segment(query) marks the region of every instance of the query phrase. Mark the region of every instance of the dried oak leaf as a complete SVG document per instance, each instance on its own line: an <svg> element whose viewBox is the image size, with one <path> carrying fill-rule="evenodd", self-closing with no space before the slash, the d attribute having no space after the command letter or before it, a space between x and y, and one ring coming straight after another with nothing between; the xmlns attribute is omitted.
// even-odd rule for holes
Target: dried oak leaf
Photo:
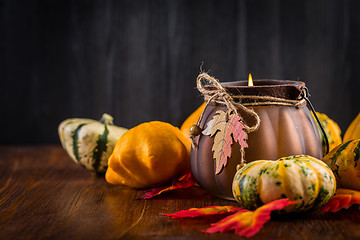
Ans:
<svg viewBox="0 0 360 240"><path fill-rule="evenodd" d="M209 121L206 128L202 133L211 137L214 137L214 142L212 150L214 152L213 156L215 160L216 166L215 174L219 174L223 168L227 165L228 158L231 157L231 147L234 142L238 142L240 146L245 147L249 146L246 144L247 134L244 130L244 126L241 122L241 118L237 114L226 112L219 110L216 115L214 115L212 120Z"/></svg>

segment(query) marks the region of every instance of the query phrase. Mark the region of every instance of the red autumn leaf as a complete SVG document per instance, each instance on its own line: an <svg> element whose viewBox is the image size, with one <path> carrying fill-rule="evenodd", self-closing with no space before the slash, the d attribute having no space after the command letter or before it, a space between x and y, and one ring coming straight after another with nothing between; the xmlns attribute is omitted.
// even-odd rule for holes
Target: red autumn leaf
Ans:
<svg viewBox="0 0 360 240"><path fill-rule="evenodd" d="M142 191L143 195L137 199L149 199L159 195L163 193L171 191L177 189L184 189L189 188L196 185L195 179L192 177L191 172L188 172L188 173L173 181L172 185L170 186L164 186L147 190Z"/></svg>
<svg viewBox="0 0 360 240"><path fill-rule="evenodd" d="M351 207L352 205L356 204L360 204L360 191L353 190L340 188L336 191L336 195L331 198L327 203L327 204L322 207L319 212L321 213L324 212L332 212L334 213L339 211L342 209L347 209Z"/></svg>
<svg viewBox="0 0 360 240"><path fill-rule="evenodd" d="M162 214L164 215L173 218L191 218L205 216L218 215L236 212L244 208L237 207L233 206L206 206L208 207L198 208L192 208L187 210L183 210L172 214Z"/></svg>
<svg viewBox="0 0 360 240"><path fill-rule="evenodd" d="M215 173L219 174L223 168L227 165L228 158L231 157L231 147L234 141L239 143L239 145L243 147L247 147L246 138L247 140L247 134L244 130L244 126L241 122L241 118L237 114L221 111L216 111L217 115L214 115L213 119L209 121L207 127L203 132L204 135L208 135L211 137L215 136L213 145L212 150L214 154L216 165Z"/></svg>
<svg viewBox="0 0 360 240"><path fill-rule="evenodd" d="M223 219L218 222L211 225L212 226L203 232L209 233L222 232L230 231L234 229L236 234L243 236L250 237L256 234L269 219L270 221L270 215L272 211L284 209L286 206L296 203L287 199L279 199L266 204L259 208L254 211L245 210L241 210Z"/></svg>

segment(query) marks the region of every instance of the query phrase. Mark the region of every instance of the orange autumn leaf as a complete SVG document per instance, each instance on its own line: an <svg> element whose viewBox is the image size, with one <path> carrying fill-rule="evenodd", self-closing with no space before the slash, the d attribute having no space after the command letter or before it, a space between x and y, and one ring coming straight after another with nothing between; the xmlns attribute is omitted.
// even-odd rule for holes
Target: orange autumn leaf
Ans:
<svg viewBox="0 0 360 240"><path fill-rule="evenodd" d="M240 122L241 118L236 114L222 111L216 111L217 115L214 115L213 119L209 121L206 128L202 133L211 137L214 137L214 143L212 149L215 158L216 166L215 173L219 174L223 168L227 165L228 158L231 157L231 147L234 141L239 143L239 145L243 147L247 147L246 138L247 140L247 134L244 130L244 125Z"/></svg>
<svg viewBox="0 0 360 240"><path fill-rule="evenodd" d="M142 191L143 195L138 199L149 199L164 193L167 192L177 189L184 189L189 188L196 185L195 179L192 177L191 172L189 172L187 173L175 180L173 182L171 186L164 186L156 188L146 190Z"/></svg>
<svg viewBox="0 0 360 240"><path fill-rule="evenodd" d="M336 195L331 198L327 203L327 204L322 207L319 212L321 213L324 212L332 212L334 213L339 211L342 209L347 209L356 204L360 204L360 191L353 190L341 188L336 191Z"/></svg>
<svg viewBox="0 0 360 240"><path fill-rule="evenodd" d="M254 211L251 211L244 208L231 206L212 206L201 208L192 208L188 210L180 211L173 214L162 214L173 218L180 218L197 217L214 215L221 214L234 213L218 222L211 225L212 226L203 232L209 233L222 232L230 231L234 229L236 234L243 236L249 237L255 235L270 218L270 215L272 211L284 209L287 206L296 203L287 199L279 199L266 204L259 208Z"/></svg>
<svg viewBox="0 0 360 240"><path fill-rule="evenodd" d="M173 218L186 218L190 217L191 218L203 216L219 215L224 214L231 213L244 209L244 208L237 207L233 206L206 206L208 207L198 208L192 208L187 210L183 210L172 214L164 214L162 215L167 216Z"/></svg>
<svg viewBox="0 0 360 240"><path fill-rule="evenodd" d="M245 210L236 212L236 213L225 218L216 223L212 224L211 227L204 231L204 232L208 233L223 232L234 230L237 235L243 236L250 237L256 234L269 219L270 221L270 215L272 211L284 209L287 206L296 203L287 199L279 199L266 204L262 206L254 211Z"/></svg>

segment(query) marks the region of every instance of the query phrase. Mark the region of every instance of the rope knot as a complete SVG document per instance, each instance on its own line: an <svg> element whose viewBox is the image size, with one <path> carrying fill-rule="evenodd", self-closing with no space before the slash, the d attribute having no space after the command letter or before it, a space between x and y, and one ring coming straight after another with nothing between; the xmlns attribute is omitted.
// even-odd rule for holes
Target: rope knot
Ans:
<svg viewBox="0 0 360 240"><path fill-rule="evenodd" d="M197 87L200 92L204 95L204 98L206 102L205 110L207 106L211 101L216 101L216 102L225 104L228 109L232 111L240 117L239 110L241 110L253 117L256 120L253 126L247 125L243 120L244 129L249 133L255 131L259 128L260 124L260 118L256 112L251 108L245 106L240 103L235 102L233 97L228 92L217 80L206 73L200 73L197 78ZM202 82L203 79L207 80L207 81L212 83L215 88L214 90L209 90L205 88ZM202 114L199 119L198 124L202 118Z"/></svg>

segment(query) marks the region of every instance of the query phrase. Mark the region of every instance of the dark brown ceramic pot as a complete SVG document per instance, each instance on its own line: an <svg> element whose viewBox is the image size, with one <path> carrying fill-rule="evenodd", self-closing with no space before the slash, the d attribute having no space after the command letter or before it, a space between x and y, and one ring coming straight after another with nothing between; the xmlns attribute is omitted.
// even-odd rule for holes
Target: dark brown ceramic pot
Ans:
<svg viewBox="0 0 360 240"><path fill-rule="evenodd" d="M322 149L319 134L315 123L308 108L304 105L296 107L292 106L276 106L272 105L258 106L251 106L259 116L261 120L261 124L257 131L248 134L248 148L245 148L245 161L248 162L261 159L266 160L275 160L279 158L292 155L305 154L313 156L322 159ZM191 163L192 173L197 182L206 190L219 197L231 200L234 200L232 193L232 181L241 158L239 145L236 141L232 147L232 154L227 164L219 174L215 174L215 162L212 151L213 139L214 138L201 134L194 139L198 147L191 150ZM301 87L306 85L302 82L298 81L274 80L255 80L252 87L247 87L247 81L228 82L222 84L229 93L236 95L262 95L295 100L299 98L301 93ZM199 126L204 130L209 122L218 110L228 111L224 105L210 102L206 108ZM248 116L240 114L248 125L252 125L254 121ZM212 89L212 86L205 86L205 88ZM251 99L246 101L251 103Z"/></svg>

